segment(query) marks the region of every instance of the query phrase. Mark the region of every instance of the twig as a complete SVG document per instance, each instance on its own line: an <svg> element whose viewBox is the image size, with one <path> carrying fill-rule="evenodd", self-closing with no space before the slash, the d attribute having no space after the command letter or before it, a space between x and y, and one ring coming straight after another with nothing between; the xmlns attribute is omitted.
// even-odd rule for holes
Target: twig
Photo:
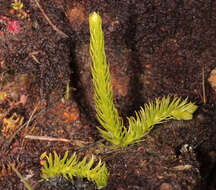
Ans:
<svg viewBox="0 0 216 190"><path fill-rule="evenodd" d="M71 140L63 138L58 138L46 136L39 136L27 135L23 138L27 139L36 140L46 141L59 142L63 142L70 143L74 145L80 147L78 148L82 148L86 146L86 144L88 144L90 143L85 141L79 140L74 140L76 139Z"/></svg>
<svg viewBox="0 0 216 190"><path fill-rule="evenodd" d="M35 107L31 115L30 116L29 120L27 122L26 126L28 127L31 121L33 116L36 112L38 108L39 104L39 102Z"/></svg>
<svg viewBox="0 0 216 190"><path fill-rule="evenodd" d="M66 38L69 38L69 36L55 26L52 22L48 17L40 5L38 1L39 0L35 0L35 2L40 10L42 14L50 25L51 25L53 29L61 35Z"/></svg>
<svg viewBox="0 0 216 190"><path fill-rule="evenodd" d="M77 152L81 152L89 148L101 143L106 142L104 141L106 140L102 139L96 142L89 144L88 143L88 142L77 140L71 140L63 138L58 138L46 136L37 136L31 135L27 135L23 138L28 139L35 140L48 141L65 142L74 144L75 145L81 147Z"/></svg>
<svg viewBox="0 0 216 190"><path fill-rule="evenodd" d="M33 55L30 56L34 59L34 61L39 64L40 64L40 63L37 58Z"/></svg>
<svg viewBox="0 0 216 190"><path fill-rule="evenodd" d="M89 148L101 143L104 143L105 141L105 139L100 139L102 140L99 140L91 144L87 145L84 147L76 151L78 152L76 153L81 152L82 152L88 149Z"/></svg>
<svg viewBox="0 0 216 190"><path fill-rule="evenodd" d="M44 136L39 136L27 135L23 138L35 140L50 141L55 141L68 142L72 142L72 140L67 139L63 138L59 138Z"/></svg>
<svg viewBox="0 0 216 190"><path fill-rule="evenodd" d="M205 66L203 66L202 71L202 84L203 98L203 102L205 105L207 101L205 87Z"/></svg>

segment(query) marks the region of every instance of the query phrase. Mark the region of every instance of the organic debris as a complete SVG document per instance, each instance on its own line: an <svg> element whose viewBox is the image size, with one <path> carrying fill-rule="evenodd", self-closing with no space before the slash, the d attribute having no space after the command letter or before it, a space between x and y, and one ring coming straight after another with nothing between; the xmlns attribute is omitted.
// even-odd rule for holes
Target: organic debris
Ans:
<svg viewBox="0 0 216 190"><path fill-rule="evenodd" d="M55 149L59 156L68 151L71 155L76 151L79 158L87 157L91 158L92 154L105 161L110 174L106 190L119 189L149 189L156 190L161 189L183 190L181 189L210 190L215 190L215 157L216 111L214 89L208 81L209 77L212 83L211 72L215 69L216 45L216 2L203 0L171 1L156 0L158 1L142 0L131 1L91 0L52 0L40 1L16 0L22 5L19 10L14 10L11 4L13 1L1 1L0 18L0 132L3 130L3 119L8 120L14 113L20 118L24 118L22 125L6 140L7 133L0 135L0 159L7 169L7 163L18 159L25 165L21 168L15 166L26 179L30 170L34 175L27 179L29 183L34 189L40 190L71 189L75 187L70 184L61 176L46 182L47 186L39 182L41 173L39 156L44 152L53 152ZM113 151L101 137L96 128L101 127L96 118L92 79L90 70L89 35L88 15L95 11L100 14L103 20L103 26L106 56L111 72L111 84L114 90L113 97L116 108L125 125L128 126L127 116L136 117L134 111L155 98L164 96L188 98L190 102L195 102L199 107L192 121L171 121L164 124L156 125L150 133L143 138L143 142ZM24 190L24 183L14 174L1 176L0 189L11 189ZM76 187L85 189L90 186L86 179L77 182L75 178ZM183 144L193 148L193 153L179 151ZM34 107L39 103L37 111ZM204 102L204 90L206 98Z"/></svg>
<svg viewBox="0 0 216 190"><path fill-rule="evenodd" d="M7 177L13 174L14 174L14 170L13 172L11 165L15 166L17 169L22 169L24 167L24 163L16 161L11 162L13 163L2 164L1 166L0 175L0 180L3 179L5 180L5 177Z"/></svg>

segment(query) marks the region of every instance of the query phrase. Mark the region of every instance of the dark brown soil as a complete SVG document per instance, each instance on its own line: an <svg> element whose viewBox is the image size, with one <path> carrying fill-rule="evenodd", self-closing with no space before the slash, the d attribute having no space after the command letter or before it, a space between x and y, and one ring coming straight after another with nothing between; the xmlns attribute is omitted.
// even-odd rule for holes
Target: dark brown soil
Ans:
<svg viewBox="0 0 216 190"><path fill-rule="evenodd" d="M95 189L94 185L90 184L81 185L78 180L76 187L60 177L49 183L40 183L40 155L47 150L47 153L55 151L62 155L68 150L72 155L75 150L80 157L94 155L106 162L110 175L106 190L114 190L212 190L216 189L216 103L216 94L210 86L208 80L210 73L216 66L216 2L212 0L173 0L169 1L161 0L120 0L53 0L39 1L40 5L50 20L60 31L56 30L47 20L38 7L35 0L23 0L24 5L23 10L30 10L30 18L21 18L11 13L10 1L0 0L0 18L0 125L1 129L0 138L0 189L20 190L25 188L22 182L10 169L7 164L15 162L18 170L26 178L33 188L38 190L57 189ZM131 115L145 103L158 97L169 96L188 97L190 101L196 102L199 107L192 121L172 121L155 127L142 143L135 144L125 149L111 150L103 150L97 145L87 147L102 138L96 128L98 124L95 116L90 69L88 15L94 11L98 11L102 17L107 58L111 66L112 85L114 92L114 100L120 115L124 118ZM15 118L23 118L23 123L30 121L17 135L13 137L18 128L11 128L6 132L4 126L4 118L8 119L15 114ZM23 138L27 135L44 136L69 139L73 143L35 140ZM12 34L7 28L9 19L18 21L21 29L18 33ZM70 100L65 100L66 85L70 83ZM206 102L205 103L202 84L205 83Z"/></svg>

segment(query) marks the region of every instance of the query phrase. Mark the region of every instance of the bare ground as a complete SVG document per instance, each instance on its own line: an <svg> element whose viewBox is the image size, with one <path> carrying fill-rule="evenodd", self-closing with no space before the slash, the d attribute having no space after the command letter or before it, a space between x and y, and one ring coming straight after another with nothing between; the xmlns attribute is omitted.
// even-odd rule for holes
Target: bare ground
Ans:
<svg viewBox="0 0 216 190"><path fill-rule="evenodd" d="M7 22L0 21L0 83L1 87L0 102L1 115L0 156L1 167L0 189L23 190L24 186L20 180L8 167L8 162L15 162L18 169L28 180L34 189L95 189L94 185L86 182L82 186L78 180L76 186L69 183L62 178L58 178L49 183L39 183L40 177L40 156L44 151L51 152L55 150L62 156L67 149L71 154L76 151L80 157L95 155L105 161L110 172L108 184L105 189L132 190L216 190L216 153L215 146L216 140L215 93L208 82L211 71L215 68L216 47L216 1L195 0L179 1L124 0L120 1L103 0L79 1L66 0L40 1L40 5L50 20L59 30L50 25L38 7L35 0L23 0L25 10L30 10L30 19L22 19L10 14L10 2L1 0L0 16L19 21L21 30L17 34L11 34L7 28ZM151 100L165 95L187 97L199 106L192 121L174 121L161 125L156 126L143 142L120 150L104 150L97 144L93 146L87 147L101 139L96 127L98 125L95 116L90 69L88 15L93 11L97 11L102 15L107 58L111 66L112 83L116 107L123 118L132 114L141 106ZM71 143L35 140L23 138L27 135L44 136L69 139ZM12 115L22 121L18 126L5 130L4 119L9 119ZM70 101L63 101L65 94L67 83L70 83ZM13 137L21 124L31 120L31 122ZM207 102L205 102L203 92L204 81Z"/></svg>

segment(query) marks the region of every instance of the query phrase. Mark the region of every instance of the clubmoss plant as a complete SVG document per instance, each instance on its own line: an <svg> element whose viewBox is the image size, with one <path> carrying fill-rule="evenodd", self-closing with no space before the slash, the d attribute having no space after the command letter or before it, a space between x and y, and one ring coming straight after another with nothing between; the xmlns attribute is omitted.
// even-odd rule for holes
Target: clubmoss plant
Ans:
<svg viewBox="0 0 216 190"><path fill-rule="evenodd" d="M45 157L48 160L42 163L43 166L41 170L42 174L41 175L42 179L41 181L45 180L49 181L49 180L59 176L61 175L68 180L72 180L72 184L74 182L73 178L75 177L82 178L86 178L90 181L96 183L98 189L100 189L106 186L109 174L109 173L106 167L106 164L101 162L101 159L95 167L93 167L94 161L94 157L92 157L87 163L87 160L85 156L82 161L78 162L76 154L75 152L68 160L68 151L64 153L62 160L54 150L54 159L51 153L50 152L49 156L46 155L48 154L44 153L40 156L42 161Z"/></svg>
<svg viewBox="0 0 216 190"><path fill-rule="evenodd" d="M109 68L110 67L106 60L106 56L104 48L104 36L102 28L102 20L100 16L95 12L89 16L90 38L90 53L92 60L91 69L93 81L94 89L94 99L96 107L97 117L99 122L104 128L98 127L99 133L100 131L102 137L108 141L115 147L125 147L131 144L141 141L144 136L152 129L154 125L164 122L170 119L185 120L192 120L192 115L198 107L194 103L190 102L189 103L186 98L183 102L180 98L175 97L172 101L169 96L161 99L157 99L154 103L152 102L148 103L141 108L140 111L136 112L136 117L128 117L128 121L129 125L128 128L125 127L122 120L119 116L117 109L115 107L113 100L113 93L111 85L111 80Z"/></svg>

